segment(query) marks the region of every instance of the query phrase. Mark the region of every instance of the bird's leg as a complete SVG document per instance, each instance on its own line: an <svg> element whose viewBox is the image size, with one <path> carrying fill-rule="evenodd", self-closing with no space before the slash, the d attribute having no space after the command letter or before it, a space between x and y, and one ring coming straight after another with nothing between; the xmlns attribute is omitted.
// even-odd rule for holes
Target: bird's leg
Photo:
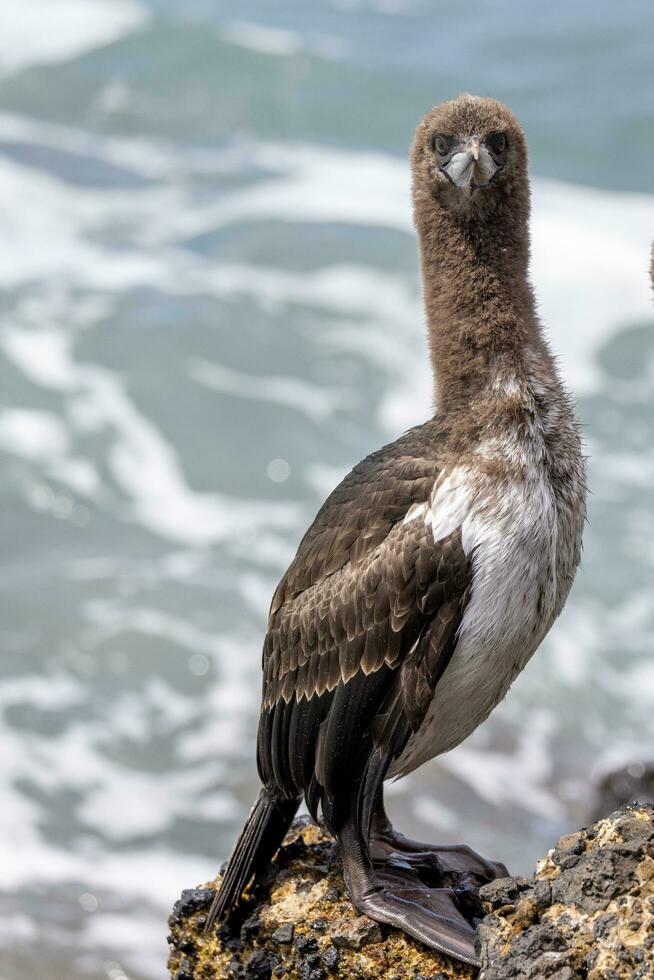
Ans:
<svg viewBox="0 0 654 980"><path fill-rule="evenodd" d="M358 819L356 805L352 807L338 833L344 878L350 899L357 910L375 920L398 928L434 949L469 964L478 965L474 944L475 931L459 910L454 892L449 888L430 888L413 873L405 874L402 868L390 862L378 869L373 867L366 840Z"/></svg>
<svg viewBox="0 0 654 980"><path fill-rule="evenodd" d="M369 848L372 861L376 867L389 862L408 866L428 884L447 884L455 887L476 888L496 878L508 876L508 869L500 862L488 861L466 845L432 845L412 840L395 831L386 814L383 802L383 787L380 787L373 812L370 829Z"/></svg>

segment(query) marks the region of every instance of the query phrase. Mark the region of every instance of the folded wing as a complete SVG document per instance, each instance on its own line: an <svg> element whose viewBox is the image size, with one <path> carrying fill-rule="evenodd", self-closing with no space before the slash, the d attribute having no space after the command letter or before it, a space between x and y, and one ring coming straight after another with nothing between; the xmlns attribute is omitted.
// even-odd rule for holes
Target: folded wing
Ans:
<svg viewBox="0 0 654 980"><path fill-rule="evenodd" d="M305 537L273 600L263 654L263 697L258 740L258 763L263 784L275 783L288 797L304 795L315 817L319 804L333 833L338 825L337 801L348 796L343 791L364 777L374 755L379 772L400 754L412 732L418 730L433 696L434 688L451 657L470 588L471 567L462 547L459 528L437 543L423 512L438 474L436 422L415 429L362 462L329 497Z"/></svg>

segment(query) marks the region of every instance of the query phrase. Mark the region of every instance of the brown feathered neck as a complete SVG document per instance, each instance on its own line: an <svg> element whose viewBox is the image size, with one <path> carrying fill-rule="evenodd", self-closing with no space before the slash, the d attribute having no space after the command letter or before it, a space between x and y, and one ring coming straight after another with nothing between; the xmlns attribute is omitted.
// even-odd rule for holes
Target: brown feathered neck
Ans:
<svg viewBox="0 0 654 980"><path fill-rule="evenodd" d="M492 100L465 96L432 110L418 126L412 152L414 217L419 239L427 324L436 389L436 412L453 423L457 417L483 414L484 393L493 385L494 378L520 378L524 373L527 353L541 346L532 290L528 282L529 238L528 225L530 204L526 148L522 131L508 109ZM487 187L465 190L452 186L438 169L433 154L433 136L440 131L466 136L472 133L507 132L509 140L508 161Z"/></svg>

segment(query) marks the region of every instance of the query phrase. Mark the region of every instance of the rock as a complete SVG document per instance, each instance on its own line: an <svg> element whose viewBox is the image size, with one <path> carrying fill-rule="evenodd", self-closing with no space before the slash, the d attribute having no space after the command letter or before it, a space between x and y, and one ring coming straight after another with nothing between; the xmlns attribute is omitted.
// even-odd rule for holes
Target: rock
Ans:
<svg viewBox="0 0 654 980"><path fill-rule="evenodd" d="M654 977L654 807L638 805L620 810L586 829L564 837L538 865L533 879L502 879L483 887L480 893L486 914L478 929L481 954L480 980L643 980Z"/></svg>
<svg viewBox="0 0 654 980"><path fill-rule="evenodd" d="M372 920L365 916L360 916L353 920L349 919L343 920L332 927L330 935L333 943L336 947L357 950L367 945L378 943L382 941L382 936L380 926Z"/></svg>
<svg viewBox="0 0 654 980"><path fill-rule="evenodd" d="M274 943L281 944L289 944L293 941L294 928L292 923L286 923L278 927L272 934L271 938Z"/></svg>
<svg viewBox="0 0 654 980"><path fill-rule="evenodd" d="M485 915L478 929L481 968L477 980L641 980L654 977L654 807L639 805L626 807L586 829L563 837L539 864L533 878L505 878L488 884L480 891ZM346 897L339 861L331 860L333 843L322 830L306 820L297 820L266 875L247 891L238 919L207 934L203 930L216 883L185 891L170 916L170 972L173 980L274 980L279 977L303 980L428 980L473 979L476 971L429 950L403 934L357 914Z"/></svg>
<svg viewBox="0 0 654 980"><path fill-rule="evenodd" d="M303 819L295 822L265 879L250 887L237 920L208 934L203 931L215 884L185 891L170 917L170 975L175 980L181 969L189 975L185 980L246 980L287 977L291 980L407 980L473 980L474 969L450 961L403 934L381 926L355 911L347 899L339 862L330 860L334 842L320 828Z"/></svg>
<svg viewBox="0 0 654 980"><path fill-rule="evenodd" d="M322 955L322 960L325 966L329 969L333 969L337 964L339 956L338 949L334 946L330 944Z"/></svg>

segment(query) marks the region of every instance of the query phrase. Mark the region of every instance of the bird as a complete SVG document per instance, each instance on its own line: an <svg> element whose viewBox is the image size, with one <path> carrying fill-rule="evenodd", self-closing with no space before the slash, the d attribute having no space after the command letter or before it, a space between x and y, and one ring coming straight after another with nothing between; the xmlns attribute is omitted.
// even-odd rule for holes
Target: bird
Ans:
<svg viewBox="0 0 654 980"><path fill-rule="evenodd" d="M355 466L321 506L272 598L262 657L263 685L256 758L262 788L228 862L208 916L207 929L231 917L247 884L270 863L304 798L310 814L336 838L347 892L355 909L376 921L397 927L429 947L465 963L478 963L466 897L483 883L508 873L503 863L486 860L464 845L436 846L410 840L394 830L384 810L383 781L406 774L464 741L501 701L562 610L580 562L586 498L585 460L573 406L541 327L528 274L530 196L525 135L513 113L498 101L465 93L430 110L417 127L411 153L413 212L418 237L428 340L434 378L434 414Z"/></svg>

